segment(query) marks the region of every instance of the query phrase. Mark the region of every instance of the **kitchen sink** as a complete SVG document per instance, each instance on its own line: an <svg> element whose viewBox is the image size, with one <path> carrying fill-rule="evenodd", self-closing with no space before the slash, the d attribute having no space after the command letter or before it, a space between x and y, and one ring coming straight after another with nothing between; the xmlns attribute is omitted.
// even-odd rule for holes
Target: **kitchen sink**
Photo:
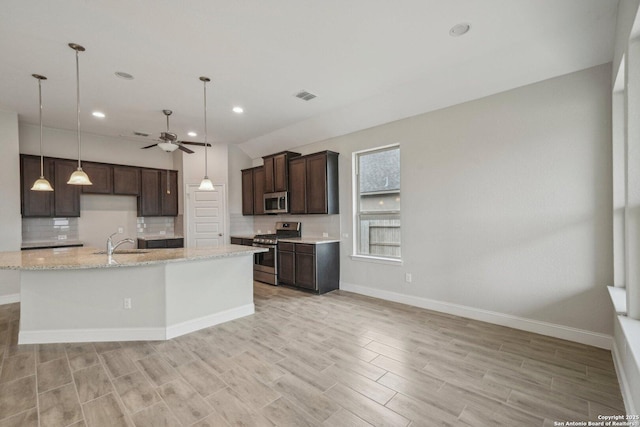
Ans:
<svg viewBox="0 0 640 427"><path fill-rule="evenodd" d="M124 250L116 250L113 254L113 255L124 254L144 254L149 252L148 250L132 249L126 249ZM94 254L99 255L105 255L108 253L105 251L97 251L99 252L94 252Z"/></svg>

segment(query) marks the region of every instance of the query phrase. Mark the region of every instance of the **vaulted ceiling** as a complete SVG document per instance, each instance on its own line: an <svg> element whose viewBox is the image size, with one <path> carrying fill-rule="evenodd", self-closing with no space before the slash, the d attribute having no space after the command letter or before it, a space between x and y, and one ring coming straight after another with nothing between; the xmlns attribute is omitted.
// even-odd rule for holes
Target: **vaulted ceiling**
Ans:
<svg viewBox="0 0 640 427"><path fill-rule="evenodd" d="M37 82L30 74L41 73L49 78L43 84L44 126L75 130L75 52L66 45L72 41L87 48L80 56L82 131L125 138L130 144L147 145L150 141L133 137L133 132L147 132L153 136L166 129L162 109L173 109L172 130L184 139L201 140L203 132L203 91L199 76L209 76L209 140L237 144L252 157L358 130L612 61L617 1L589 0L322 0L274 0L264 1L190 0L186 3L175 0L3 0L0 5L0 109L18 112L21 122L38 123ZM471 29L465 36L451 37L448 30L458 23L470 23ZM293 96L302 89L318 95L314 100L303 101ZM135 76L132 81L115 77L118 70ZM98 109L107 115L98 120L89 114ZM231 111L236 104L245 108L242 115ZM197 138L186 137L188 131L198 132Z"/></svg>

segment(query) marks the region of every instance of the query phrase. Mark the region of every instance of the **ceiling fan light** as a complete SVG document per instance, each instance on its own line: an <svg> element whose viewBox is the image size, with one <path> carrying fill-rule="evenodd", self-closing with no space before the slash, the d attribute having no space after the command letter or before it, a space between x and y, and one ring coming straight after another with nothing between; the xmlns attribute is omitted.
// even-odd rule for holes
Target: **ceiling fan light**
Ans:
<svg viewBox="0 0 640 427"><path fill-rule="evenodd" d="M156 145L164 151L167 152L172 152L178 149L178 145L170 143L171 142L160 142Z"/></svg>
<svg viewBox="0 0 640 427"><path fill-rule="evenodd" d="M204 191L213 191L214 189L214 187L212 181L207 177L209 176L205 176L201 182L199 188L197 189Z"/></svg>
<svg viewBox="0 0 640 427"><path fill-rule="evenodd" d="M78 169L72 173L68 181L67 180L67 184L76 185L92 185L92 183L89 178L87 174L83 171L81 167L78 167Z"/></svg>
<svg viewBox="0 0 640 427"><path fill-rule="evenodd" d="M51 185L48 180L41 176L40 178L36 180L31 188L32 191L54 191Z"/></svg>

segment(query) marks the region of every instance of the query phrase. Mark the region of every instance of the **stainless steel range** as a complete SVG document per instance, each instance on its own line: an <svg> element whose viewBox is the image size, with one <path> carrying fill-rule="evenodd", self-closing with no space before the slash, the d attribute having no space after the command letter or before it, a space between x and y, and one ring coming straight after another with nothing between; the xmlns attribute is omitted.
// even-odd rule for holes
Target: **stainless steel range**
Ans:
<svg viewBox="0 0 640 427"><path fill-rule="evenodd" d="M268 252L260 253L254 255L254 280L274 285L278 285L277 244L279 238L301 237L301 222L276 222L276 232L273 234L262 234L254 236L253 241L253 246L270 249Z"/></svg>

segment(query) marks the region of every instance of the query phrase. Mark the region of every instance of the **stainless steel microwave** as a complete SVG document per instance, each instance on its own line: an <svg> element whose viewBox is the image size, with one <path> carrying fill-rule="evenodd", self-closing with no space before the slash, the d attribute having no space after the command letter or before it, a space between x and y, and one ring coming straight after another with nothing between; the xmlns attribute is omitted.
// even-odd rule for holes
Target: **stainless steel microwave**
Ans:
<svg viewBox="0 0 640 427"><path fill-rule="evenodd" d="M289 209L288 200L288 192L276 192L272 193L264 193L264 212L267 214L288 213Z"/></svg>

